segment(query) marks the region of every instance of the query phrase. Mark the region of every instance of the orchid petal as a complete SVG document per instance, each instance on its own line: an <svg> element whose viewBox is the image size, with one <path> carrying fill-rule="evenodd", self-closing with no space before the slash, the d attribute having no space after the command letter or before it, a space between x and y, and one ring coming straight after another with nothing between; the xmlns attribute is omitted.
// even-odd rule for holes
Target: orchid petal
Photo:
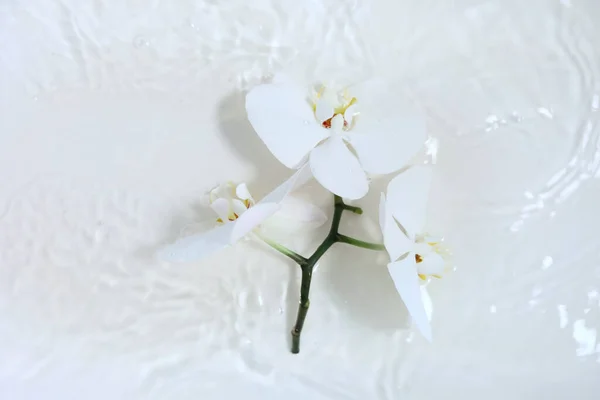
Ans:
<svg viewBox="0 0 600 400"><path fill-rule="evenodd" d="M344 125L344 118L342 115L338 114L336 116L332 118L331 123L331 130L335 132L342 132Z"/></svg>
<svg viewBox="0 0 600 400"><path fill-rule="evenodd" d="M334 82L330 84L325 86L323 91L321 93L320 100L332 105L333 106L337 105L339 102L339 96L337 91L332 89L331 87L335 87L335 86ZM332 112L332 114L330 116L334 114Z"/></svg>
<svg viewBox="0 0 600 400"><path fill-rule="evenodd" d="M386 200L385 195L381 192L379 211L380 225L383 235L384 245L390 257L390 261L395 261L412 249L414 242L408 238L395 221L388 207L386 207Z"/></svg>
<svg viewBox="0 0 600 400"><path fill-rule="evenodd" d="M209 192L209 197L211 202L219 198L223 198L226 199L231 198L234 191L232 188L232 186L229 182L225 184L222 184L216 187Z"/></svg>
<svg viewBox="0 0 600 400"><path fill-rule="evenodd" d="M297 170L294 174L261 200L257 203L279 203L291 192L297 189L308 182L312 177L311 169L309 165L305 165Z"/></svg>
<svg viewBox="0 0 600 400"><path fill-rule="evenodd" d="M432 320L433 310L433 302L429 294L426 286L421 284L420 288L421 292L421 296L427 316L429 322Z"/></svg>
<svg viewBox="0 0 600 400"><path fill-rule="evenodd" d="M423 257L421 263L417 263L417 269L419 274L428 275L442 275L444 268L445 262L441 255L433 252Z"/></svg>
<svg viewBox="0 0 600 400"><path fill-rule="evenodd" d="M344 113L344 118L350 128L352 126L353 120L355 115L358 114L358 108L357 104L352 104L354 105L349 106Z"/></svg>
<svg viewBox="0 0 600 400"><path fill-rule="evenodd" d="M396 176L388 185L387 192L388 201L387 205L390 209L393 216L405 229L410 238L414 238L417 233L422 231L425 223L428 196L433 173L429 167L421 166L414 166Z"/></svg>
<svg viewBox="0 0 600 400"><path fill-rule="evenodd" d="M249 121L261 139L277 159L289 168L296 168L310 150L314 148L317 144L328 136L328 132L317 123L312 109L308 103L305 89L288 81L280 83L260 85L251 90L246 97L246 108Z"/></svg>
<svg viewBox="0 0 600 400"><path fill-rule="evenodd" d="M409 313L421 333L428 341L432 341L432 333L426 309L423 301L416 267L415 256L411 253L406 258L388 264L388 269L397 290L406 306Z"/></svg>
<svg viewBox="0 0 600 400"><path fill-rule="evenodd" d="M232 231L237 223L233 222L218 226L206 232L182 238L173 243L162 248L157 253L157 257L163 261L174 262L191 262L198 261L222 249L231 243L230 240Z"/></svg>
<svg viewBox="0 0 600 400"><path fill-rule="evenodd" d="M440 243L443 242L444 238L443 236L436 236L430 235L426 235L422 237L422 241L425 243L432 244Z"/></svg>
<svg viewBox="0 0 600 400"><path fill-rule="evenodd" d="M431 245L428 244L423 242L417 241L414 246L413 249L414 252L422 257L425 257L432 253L433 253L433 249Z"/></svg>
<svg viewBox="0 0 600 400"><path fill-rule="evenodd" d="M424 144L427 138L425 123L425 119L420 111L408 104L398 104L397 95L387 86L378 81L368 81L349 89L353 95L357 98L361 113L360 118L352 129L349 139L365 171L375 174L386 174L396 171L405 166Z"/></svg>
<svg viewBox="0 0 600 400"><path fill-rule="evenodd" d="M305 165L297 171L289 178L255 205L244 212L236 221L236 226L232 234L231 241L232 243L240 239L270 217L281 208L281 203L289 193L307 182L311 177L309 165Z"/></svg>
<svg viewBox="0 0 600 400"><path fill-rule="evenodd" d="M223 198L218 198L210 204L211 209L217 214L220 219L224 222L228 220L231 209L230 207L230 203L227 199Z"/></svg>
<svg viewBox="0 0 600 400"><path fill-rule="evenodd" d="M315 115L316 119L321 123L322 123L331 118L334 114L334 107L331 103L324 99L319 99L316 104Z"/></svg>
<svg viewBox="0 0 600 400"><path fill-rule="evenodd" d="M337 136L333 136L310 152L310 166L315 179L323 186L330 191L337 195L351 199L357 199L363 197L368 191L368 181L366 175L355 156L349 150L341 137Z"/></svg>
<svg viewBox="0 0 600 400"><path fill-rule="evenodd" d="M279 72L274 75L272 79L272 83L277 83L275 84L282 83L288 83L293 84L294 82L293 78L289 75L285 73L281 72Z"/></svg>
<svg viewBox="0 0 600 400"><path fill-rule="evenodd" d="M319 226L327 221L327 216L323 210L315 205L305 200L292 196L288 196L281 204L281 209L277 212L277 217L281 217L303 223L310 223Z"/></svg>
<svg viewBox="0 0 600 400"><path fill-rule="evenodd" d="M276 203L260 203L262 204L257 204L249 209L237 219L233 230L231 233L231 242L233 243L239 240L257 227L276 212L280 209L280 205Z"/></svg>
<svg viewBox="0 0 600 400"><path fill-rule="evenodd" d="M237 185L236 190L236 196L241 199L244 200L252 200L252 196L245 183L242 183Z"/></svg>
<svg viewBox="0 0 600 400"><path fill-rule="evenodd" d="M232 207L232 211L239 217L241 215L246 212L247 208L245 204L241 200L237 199L233 199L231 203Z"/></svg>

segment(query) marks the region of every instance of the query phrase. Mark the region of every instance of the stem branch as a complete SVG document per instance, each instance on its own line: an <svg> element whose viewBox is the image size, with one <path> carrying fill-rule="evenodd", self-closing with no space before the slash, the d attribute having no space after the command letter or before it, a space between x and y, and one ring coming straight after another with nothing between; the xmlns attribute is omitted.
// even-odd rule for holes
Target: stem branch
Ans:
<svg viewBox="0 0 600 400"><path fill-rule="evenodd" d="M349 211L355 214L362 215L363 211L362 208L345 204L343 204L343 209L347 211Z"/></svg>
<svg viewBox="0 0 600 400"><path fill-rule="evenodd" d="M300 336L308 310L310 305L309 294L312 275L312 268L308 268L306 266L302 268L302 275L300 299L297 320L292 332L292 345L291 352L296 355L300 350Z"/></svg>
<svg viewBox="0 0 600 400"><path fill-rule="evenodd" d="M276 242L258 233L255 233L259 238L271 247L294 261L301 266L307 263L307 259L299 254Z"/></svg>
<svg viewBox="0 0 600 400"><path fill-rule="evenodd" d="M367 249L376 250L385 250L383 245L359 240L339 233L339 227L342 215L344 211L348 211L358 215L362 214L362 208L353 206L346 205L340 196L334 195L334 213L332 219L330 230L324 240L310 257L306 258L282 245L268 238L256 233L259 238L274 249L296 262L301 268L302 272L299 307L296 322L291 332L292 338L292 343L291 352L296 355L300 350L300 340L301 334L310 305L309 296L313 269L322 256L327 252L332 245L339 242Z"/></svg>
<svg viewBox="0 0 600 400"><path fill-rule="evenodd" d="M338 233L337 238L338 242L344 243L358 247L367 249L380 251L385 249L384 245L382 244L373 243L360 240L344 235Z"/></svg>
<svg viewBox="0 0 600 400"><path fill-rule="evenodd" d="M302 269L301 291L300 296L300 303L296 322L292 332L292 353L297 354L300 350L300 338L308 310L310 305L309 294L313 268L321 257L324 255L331 246L340 240L338 231L342 215L344 210L348 210L356 213L362 212L360 208L345 205L341 197L334 195L334 213L329 233L321 244L317 248L313 254L307 259L305 264L301 265Z"/></svg>

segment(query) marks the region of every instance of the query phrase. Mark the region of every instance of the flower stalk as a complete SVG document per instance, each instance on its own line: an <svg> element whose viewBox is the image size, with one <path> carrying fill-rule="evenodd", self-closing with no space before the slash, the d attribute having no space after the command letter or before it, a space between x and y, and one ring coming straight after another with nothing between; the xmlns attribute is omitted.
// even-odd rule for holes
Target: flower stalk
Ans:
<svg viewBox="0 0 600 400"><path fill-rule="evenodd" d="M344 211L349 211L358 215L362 214L362 209L358 207L348 205L344 203L341 197L334 195L334 212L330 229L328 234L312 255L306 258L267 238L261 237L265 242L276 250L295 261L300 267L302 272L301 277L300 299L296 322L291 332L292 338L292 343L291 352L296 355L300 350L300 339L302 331L310 305L310 301L309 296L313 270L318 261L329 249L334 243L344 243L358 247L373 250L385 250L383 245L368 242L356 239L339 233L339 226Z"/></svg>

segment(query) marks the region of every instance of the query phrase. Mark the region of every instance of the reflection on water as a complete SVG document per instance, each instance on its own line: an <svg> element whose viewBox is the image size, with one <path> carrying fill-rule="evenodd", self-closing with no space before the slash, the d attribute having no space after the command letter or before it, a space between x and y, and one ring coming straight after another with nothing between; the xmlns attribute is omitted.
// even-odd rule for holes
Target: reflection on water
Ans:
<svg viewBox="0 0 600 400"><path fill-rule="evenodd" d="M578 356L586 356L591 355L595 353L600 353L600 345L597 346L596 342L597 336L597 332L596 328L586 327L586 321L582 319L574 321L573 328L573 339L577 342L579 346L576 351Z"/></svg>

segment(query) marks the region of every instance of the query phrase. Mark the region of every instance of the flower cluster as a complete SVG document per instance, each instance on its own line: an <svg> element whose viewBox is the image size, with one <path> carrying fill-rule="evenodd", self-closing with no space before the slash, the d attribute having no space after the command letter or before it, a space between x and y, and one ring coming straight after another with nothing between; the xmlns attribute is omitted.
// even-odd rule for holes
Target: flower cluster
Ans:
<svg viewBox="0 0 600 400"><path fill-rule="evenodd" d="M248 118L255 131L271 152L282 164L295 171L290 178L257 203L244 184L227 184L210 191L210 207L215 211L217 226L210 231L183 238L160 250L162 260L186 262L198 260L249 235L260 238L298 263L309 280L314 263L333 243L340 242L373 249L385 249L389 256L388 270L397 290L419 330L430 341L432 336L429 318L421 295L421 285L431 278L440 278L447 266L449 253L442 244L443 238L432 235L425 231L426 208L432 176L431 166L423 165L410 166L409 162L427 140L424 119L417 109L401 101L398 95L381 81L371 80L339 90L326 85L302 86L282 74L269 83L254 87L246 96L246 107ZM304 220L324 222L324 215L309 204L292 201L290 194L313 178L336 197L336 209L330 234L313 256L305 258L261 236L260 227L267 219L283 212L288 204L295 204L293 216L309 216ZM342 211L361 209L344 204L342 199L359 200L367 194L371 177L389 174L399 172L388 184L386 193L381 193L379 216L384 246L360 241L340 234L337 230ZM308 291L301 293L300 322L292 333L298 338L308 307Z"/></svg>

